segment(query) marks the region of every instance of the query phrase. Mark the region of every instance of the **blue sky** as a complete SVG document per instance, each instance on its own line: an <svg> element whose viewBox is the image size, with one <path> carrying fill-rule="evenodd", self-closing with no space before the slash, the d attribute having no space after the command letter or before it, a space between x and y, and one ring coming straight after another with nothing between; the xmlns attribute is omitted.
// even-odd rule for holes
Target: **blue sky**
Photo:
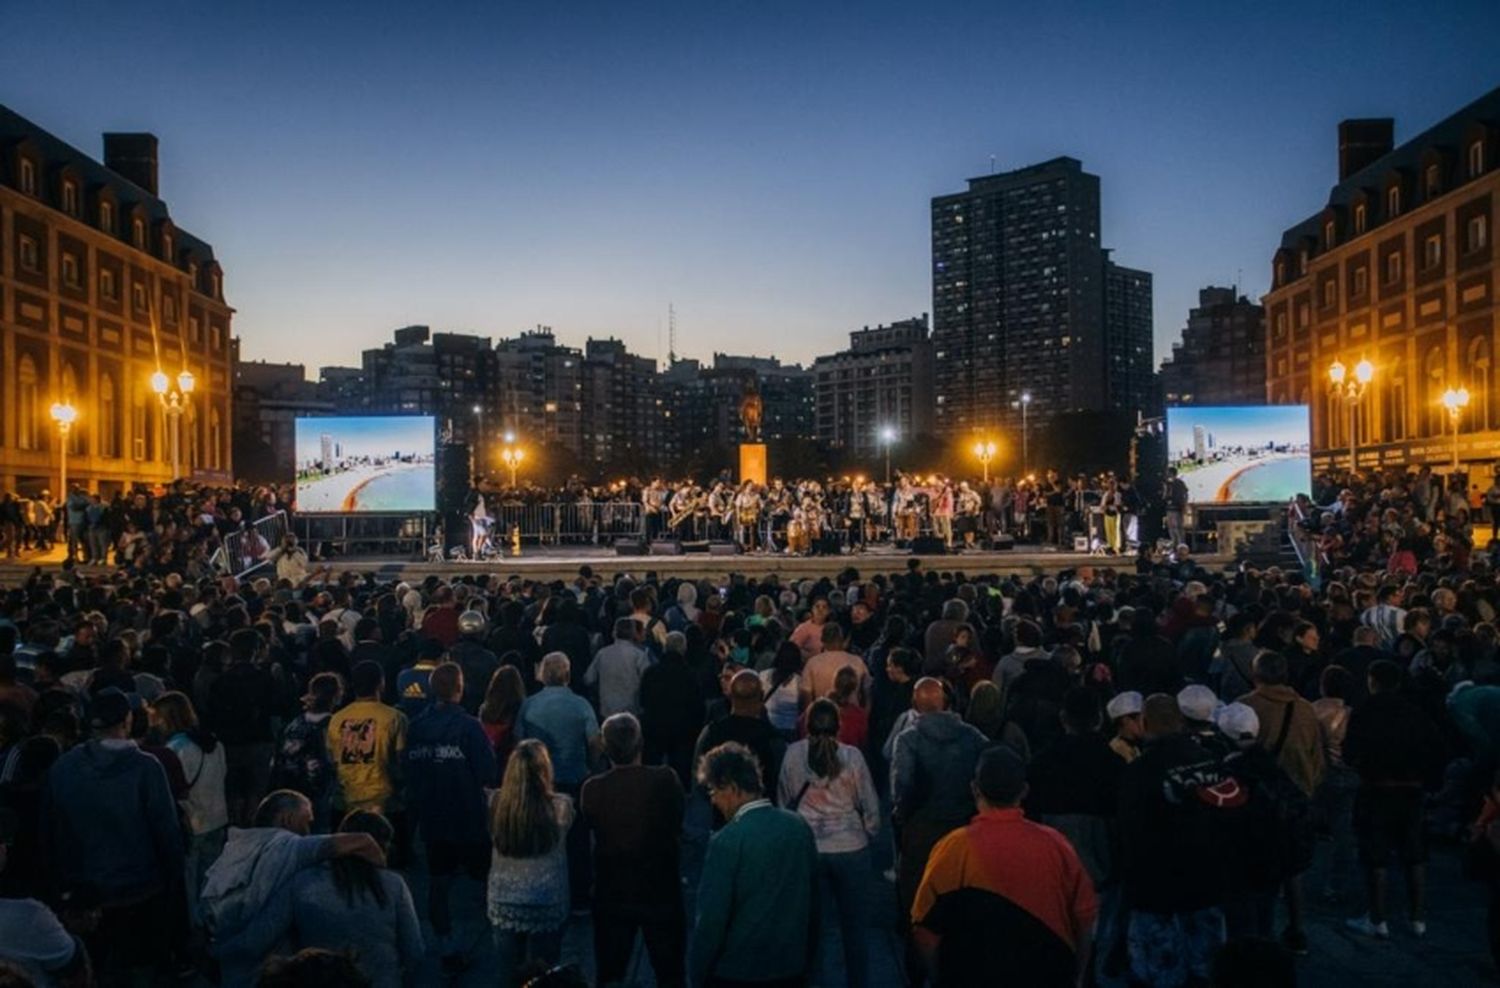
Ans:
<svg viewBox="0 0 1500 988"><path fill-rule="evenodd" d="M1208 430L1217 446L1253 446L1271 442L1290 444L1307 444L1309 440L1309 409L1302 405L1281 405L1248 407L1231 406L1219 407L1188 407L1170 408L1167 412L1168 444L1173 456L1193 450L1193 427L1200 424Z"/></svg>
<svg viewBox="0 0 1500 988"><path fill-rule="evenodd" d="M321 457L321 436L329 434L344 456L383 456L415 453L431 455L435 447L435 419L429 416L376 416L372 417L329 417L298 420L295 438L296 461L300 463Z"/></svg>
<svg viewBox="0 0 1500 988"><path fill-rule="evenodd" d="M665 355L668 303L678 310L679 352L707 359L716 349L804 360L844 345L849 330L931 309L929 201L978 175L1069 153L1102 178L1104 236L1119 262L1156 273L1156 357L1165 356L1202 284L1235 282L1259 296L1280 231L1319 208L1336 176L1335 123L1346 116L1396 116L1398 142L1500 83L1500 3L1315 3L623 3L103 2L0 0L0 101L96 156L102 130L153 130L162 140L162 189L178 224L216 245L246 357L346 365L407 322L499 337L547 323L568 343L614 334L645 355Z"/></svg>

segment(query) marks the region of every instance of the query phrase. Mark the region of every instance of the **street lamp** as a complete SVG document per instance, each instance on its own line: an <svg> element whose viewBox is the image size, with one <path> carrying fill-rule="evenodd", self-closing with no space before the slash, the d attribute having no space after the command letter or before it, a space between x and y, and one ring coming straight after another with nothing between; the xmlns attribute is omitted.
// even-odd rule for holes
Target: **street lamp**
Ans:
<svg viewBox="0 0 1500 988"><path fill-rule="evenodd" d="M68 402L52 403L50 410L50 416L57 425L60 439L60 466L59 501L67 499L67 470L68 438L72 425L78 417L78 410Z"/></svg>
<svg viewBox="0 0 1500 988"><path fill-rule="evenodd" d="M1374 375L1374 366L1366 359L1362 358L1354 367L1352 377L1342 362L1336 359L1329 367L1329 375L1332 393L1344 401L1348 410L1350 453L1350 472L1355 472L1357 464L1357 410Z"/></svg>
<svg viewBox="0 0 1500 988"><path fill-rule="evenodd" d="M150 377L151 388L157 395L169 422L172 477L174 481L181 477L181 419L195 386L194 376L187 369L183 369L174 380L159 368Z"/></svg>
<svg viewBox="0 0 1500 988"><path fill-rule="evenodd" d="M989 478L989 464L996 454L998 445L992 441L980 441L975 444L973 450L983 467L983 481L988 486Z"/></svg>
<svg viewBox="0 0 1500 988"><path fill-rule="evenodd" d="M1453 430L1453 442L1452 469L1456 472L1459 466L1459 427L1463 409L1468 405L1470 398L1469 391L1465 388L1461 387L1455 390L1451 388L1445 390L1440 400L1442 405L1447 409Z"/></svg>
<svg viewBox="0 0 1500 988"><path fill-rule="evenodd" d="M891 447L896 438L896 431L894 427L887 425L880 429L879 437L884 448L885 468L885 482L888 486L891 481Z"/></svg>
<svg viewBox="0 0 1500 988"><path fill-rule="evenodd" d="M479 404L474 404L471 409L477 420L476 433L476 440L472 448L473 472L480 475L484 473L482 457L482 451L485 447L484 412L483 406Z"/></svg>
<svg viewBox="0 0 1500 988"><path fill-rule="evenodd" d="M1019 407L1022 417L1022 437L1023 457L1022 474L1029 473L1029 444L1028 411L1032 399L1029 392L1023 392L1018 400L1012 403L1013 408Z"/></svg>
<svg viewBox="0 0 1500 988"><path fill-rule="evenodd" d="M524 458L524 451L518 446L507 445L502 452L502 460L510 472L510 487L515 489L517 469Z"/></svg>

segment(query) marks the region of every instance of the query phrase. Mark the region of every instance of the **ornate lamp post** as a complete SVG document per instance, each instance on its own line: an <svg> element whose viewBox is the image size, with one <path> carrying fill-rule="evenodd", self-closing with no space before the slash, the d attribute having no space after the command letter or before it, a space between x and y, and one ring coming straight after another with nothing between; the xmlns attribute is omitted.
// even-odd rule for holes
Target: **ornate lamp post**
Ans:
<svg viewBox="0 0 1500 988"><path fill-rule="evenodd" d="M897 437L895 427L887 425L880 429L879 438L884 449L885 469L885 482L888 486L891 481L891 447Z"/></svg>
<svg viewBox="0 0 1500 988"><path fill-rule="evenodd" d="M1362 358L1354 367L1352 377L1341 361L1336 360L1329 367L1331 392L1343 400L1348 410L1351 473L1355 471L1357 463L1357 409L1374 374L1374 366L1366 359Z"/></svg>
<svg viewBox="0 0 1500 988"><path fill-rule="evenodd" d="M1029 446L1028 411L1032 398L1029 391L1021 393L1020 399L1012 403L1012 408L1020 408L1022 419L1022 438L1023 458L1022 475L1029 474Z"/></svg>
<svg viewBox="0 0 1500 988"><path fill-rule="evenodd" d="M515 489L516 485L518 468L524 458L524 450L518 446L508 445L502 450L502 460L510 472L510 487Z"/></svg>
<svg viewBox="0 0 1500 988"><path fill-rule="evenodd" d="M482 405L476 404L472 406L472 411L476 419L476 440L472 445L473 473L480 475L484 475L483 451L485 447L484 409Z"/></svg>
<svg viewBox="0 0 1500 988"><path fill-rule="evenodd" d="M1466 388L1461 387L1457 389L1447 389L1440 398L1441 403L1448 411L1453 433L1452 469L1456 472L1459 466L1459 429L1461 417L1464 409L1469 404L1470 396Z"/></svg>
<svg viewBox="0 0 1500 988"><path fill-rule="evenodd" d="M174 380L159 368L150 377L151 388L157 395L169 422L169 438L171 455L172 477L174 481L181 477L181 419L195 387L195 379L189 370L183 369Z"/></svg>
<svg viewBox="0 0 1500 988"><path fill-rule="evenodd" d="M65 501L68 493L67 484L67 469L68 439L72 424L76 421L78 414L77 408L66 402L51 404L50 416L57 426L59 436L60 462L59 501Z"/></svg>
<svg viewBox="0 0 1500 988"><path fill-rule="evenodd" d="M983 482L988 486L989 478L989 466L997 451L997 444L993 441L981 441L976 443L973 449L974 453L981 463L983 468Z"/></svg>

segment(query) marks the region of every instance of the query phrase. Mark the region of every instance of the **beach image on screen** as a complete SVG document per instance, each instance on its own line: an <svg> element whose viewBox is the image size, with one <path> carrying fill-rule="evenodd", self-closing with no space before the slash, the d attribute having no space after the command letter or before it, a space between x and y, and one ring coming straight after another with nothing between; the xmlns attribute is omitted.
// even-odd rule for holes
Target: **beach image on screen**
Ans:
<svg viewBox="0 0 1500 988"><path fill-rule="evenodd" d="M433 511L435 504L435 439L434 418L424 416L301 417L295 422L296 510L307 513L406 512Z"/></svg>
<svg viewBox="0 0 1500 988"><path fill-rule="evenodd" d="M1188 489L1190 502L1201 504L1283 502L1300 493L1310 493L1311 477L1309 408L1304 405L1182 407L1167 408L1168 465L1176 468Z"/></svg>

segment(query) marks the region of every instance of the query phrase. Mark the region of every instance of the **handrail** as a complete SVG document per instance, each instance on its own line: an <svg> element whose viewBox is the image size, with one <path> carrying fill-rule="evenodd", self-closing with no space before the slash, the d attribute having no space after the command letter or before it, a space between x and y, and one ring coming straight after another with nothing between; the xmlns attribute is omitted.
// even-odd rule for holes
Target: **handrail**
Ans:
<svg viewBox="0 0 1500 988"><path fill-rule="evenodd" d="M1300 567L1304 575L1315 588L1319 582L1317 554L1312 551L1304 551L1301 541L1300 524L1307 519L1294 497L1289 501L1286 524L1287 537L1299 562Z"/></svg>

